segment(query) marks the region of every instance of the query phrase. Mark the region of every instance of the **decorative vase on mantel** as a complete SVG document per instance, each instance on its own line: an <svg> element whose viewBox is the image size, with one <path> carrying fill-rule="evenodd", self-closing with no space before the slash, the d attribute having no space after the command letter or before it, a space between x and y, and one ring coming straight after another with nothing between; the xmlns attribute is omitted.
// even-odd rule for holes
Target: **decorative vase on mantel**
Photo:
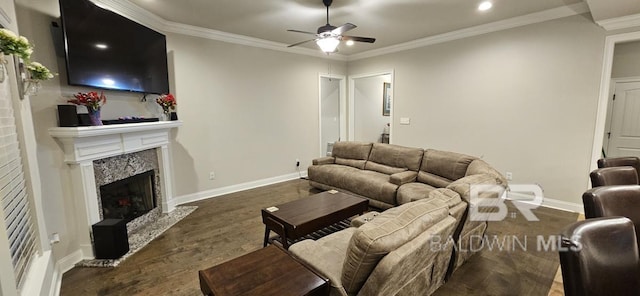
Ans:
<svg viewBox="0 0 640 296"><path fill-rule="evenodd" d="M169 121L171 120L170 115L170 109L168 108L163 108L163 112L160 119L162 121Z"/></svg>
<svg viewBox="0 0 640 296"><path fill-rule="evenodd" d="M103 124L101 120L100 112L100 108L95 108L88 106L86 106L88 113L91 125L94 126L102 126Z"/></svg>

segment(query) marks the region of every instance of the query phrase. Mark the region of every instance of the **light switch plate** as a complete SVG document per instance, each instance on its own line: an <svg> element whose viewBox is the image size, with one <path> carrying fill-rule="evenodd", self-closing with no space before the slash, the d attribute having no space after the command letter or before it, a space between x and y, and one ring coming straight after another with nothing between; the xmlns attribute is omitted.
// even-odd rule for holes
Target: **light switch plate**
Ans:
<svg viewBox="0 0 640 296"><path fill-rule="evenodd" d="M400 120L400 124L405 125L409 125L410 123L410 118L406 117L401 117Z"/></svg>

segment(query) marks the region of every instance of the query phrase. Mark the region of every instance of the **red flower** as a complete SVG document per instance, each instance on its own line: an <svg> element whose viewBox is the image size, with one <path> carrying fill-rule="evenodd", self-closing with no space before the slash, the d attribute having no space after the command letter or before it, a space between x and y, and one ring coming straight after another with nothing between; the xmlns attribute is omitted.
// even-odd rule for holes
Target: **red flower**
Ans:
<svg viewBox="0 0 640 296"><path fill-rule="evenodd" d="M156 100L156 102L164 109L162 110L168 111L168 109L175 109L176 104L177 105L175 97L170 93L168 94L163 94L159 96Z"/></svg>
<svg viewBox="0 0 640 296"><path fill-rule="evenodd" d="M94 110L99 110L101 106L106 103L106 95L105 97L102 91L99 96L97 92L93 92L83 93L79 92L76 94L74 94L75 99L71 99L66 102L73 103L73 104L86 106L88 108Z"/></svg>

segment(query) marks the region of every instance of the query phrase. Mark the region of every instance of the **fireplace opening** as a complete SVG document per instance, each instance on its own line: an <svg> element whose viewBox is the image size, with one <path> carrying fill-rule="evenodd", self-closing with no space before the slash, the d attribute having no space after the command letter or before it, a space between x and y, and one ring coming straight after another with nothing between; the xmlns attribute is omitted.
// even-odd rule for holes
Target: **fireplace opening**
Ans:
<svg viewBox="0 0 640 296"><path fill-rule="evenodd" d="M152 170L107 184L100 186L100 196L102 207L103 219L123 219L130 221L149 212L156 207L155 182L155 175L153 169Z"/></svg>

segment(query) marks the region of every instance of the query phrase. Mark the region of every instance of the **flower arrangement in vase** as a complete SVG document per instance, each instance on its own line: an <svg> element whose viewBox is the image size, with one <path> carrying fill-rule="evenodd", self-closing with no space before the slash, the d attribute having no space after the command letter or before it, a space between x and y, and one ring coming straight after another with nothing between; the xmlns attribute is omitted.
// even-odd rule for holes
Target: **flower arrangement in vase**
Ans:
<svg viewBox="0 0 640 296"><path fill-rule="evenodd" d="M170 93L168 94L163 94L156 98L156 103L157 103L162 107L163 111L164 120L169 120L170 116L170 110L175 110L175 106L177 105L175 97Z"/></svg>
<svg viewBox="0 0 640 296"><path fill-rule="evenodd" d="M91 125L98 126L103 124L100 118L100 114L101 106L106 103L106 96L101 92L98 96L98 92L91 92L83 93L79 92L76 94L74 94L75 99L71 99L66 102L72 103L78 105L82 105L86 107L89 114Z"/></svg>
<svg viewBox="0 0 640 296"><path fill-rule="evenodd" d="M3 55L15 55L23 59L27 65L28 77L24 78L25 88L25 95L34 95L40 87L39 81L46 80L53 78L55 74L51 73L51 71L41 64L37 62L31 62L30 58L33 51L33 47L25 36L20 36L7 29L0 29L0 82L4 81L6 70L6 61Z"/></svg>

